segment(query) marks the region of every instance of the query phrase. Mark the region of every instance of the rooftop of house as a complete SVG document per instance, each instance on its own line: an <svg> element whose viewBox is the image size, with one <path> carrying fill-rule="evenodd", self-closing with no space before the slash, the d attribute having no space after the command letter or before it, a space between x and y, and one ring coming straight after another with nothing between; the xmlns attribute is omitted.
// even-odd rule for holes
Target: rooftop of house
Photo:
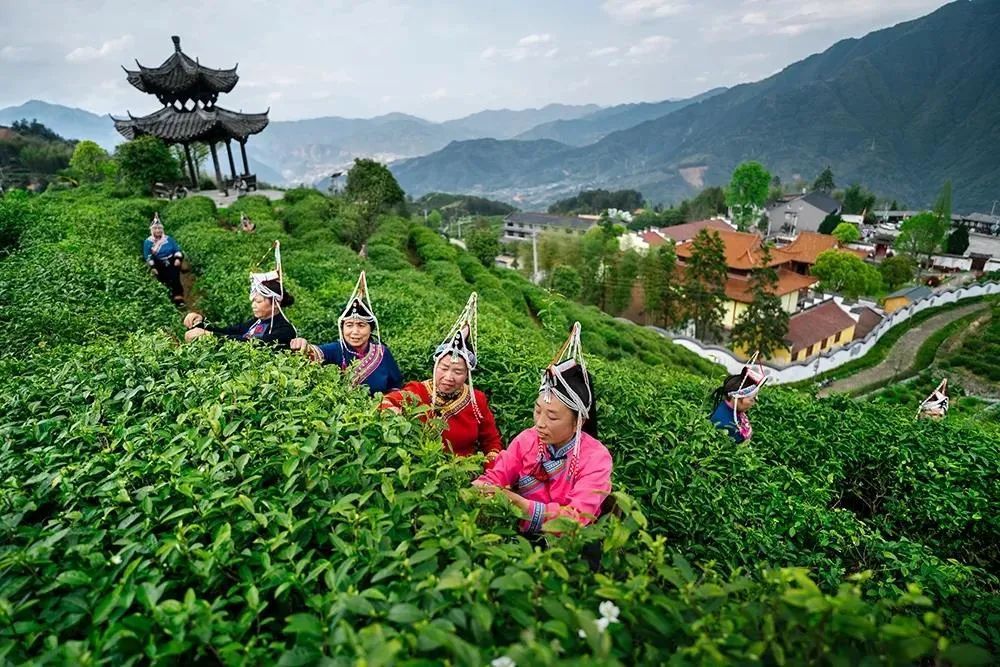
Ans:
<svg viewBox="0 0 1000 667"><path fill-rule="evenodd" d="M703 229L709 229L719 231L732 231L732 227L724 221L717 219L708 219L680 224L673 226L660 228L659 233L677 243L682 243L693 238Z"/></svg>
<svg viewBox="0 0 1000 667"><path fill-rule="evenodd" d="M912 302L916 302L933 294L933 292L929 287L922 285L916 285L902 288L886 296L886 299L904 297Z"/></svg>
<svg viewBox="0 0 1000 667"><path fill-rule="evenodd" d="M839 241L833 236L810 231L801 231L791 243L778 249L788 260L808 264L815 264L818 255L827 250L837 249L854 254L863 259L867 256L867 251L849 248L839 248Z"/></svg>
<svg viewBox="0 0 1000 667"><path fill-rule="evenodd" d="M547 227L568 227L582 229L589 229L595 225L597 221L577 216L565 216L553 214L537 212L515 212L506 216L503 221L518 224L524 224Z"/></svg>
<svg viewBox="0 0 1000 667"><path fill-rule="evenodd" d="M788 329L785 339L793 356L799 351L818 344L830 337L851 327L856 325L855 320L832 299L810 308L802 311L790 317Z"/></svg>

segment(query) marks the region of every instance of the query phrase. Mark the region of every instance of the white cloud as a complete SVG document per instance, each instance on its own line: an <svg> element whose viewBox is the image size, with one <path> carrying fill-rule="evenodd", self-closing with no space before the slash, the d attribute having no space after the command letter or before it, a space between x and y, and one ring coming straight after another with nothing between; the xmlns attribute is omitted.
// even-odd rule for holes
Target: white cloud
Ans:
<svg viewBox="0 0 1000 667"><path fill-rule="evenodd" d="M531 34L520 39L518 43L522 46L528 46L538 44L550 43L553 37L547 33L543 34Z"/></svg>
<svg viewBox="0 0 1000 667"><path fill-rule="evenodd" d="M602 9L614 19L626 23L632 23L652 19L662 18L676 15L688 9L691 5L685 0L605 0L602 5Z"/></svg>
<svg viewBox="0 0 1000 667"><path fill-rule="evenodd" d="M540 33L528 35L519 39L515 46L508 48L500 48L493 46L489 46L481 52L480 57L485 60L491 60L497 58L501 58L511 62L521 62L529 59L540 58L551 59L559 53L559 48L554 45L552 35L547 33Z"/></svg>
<svg viewBox="0 0 1000 667"><path fill-rule="evenodd" d="M28 47L20 47L12 45L8 45L0 49L0 61L15 63L27 61L31 54L31 49Z"/></svg>
<svg viewBox="0 0 1000 667"><path fill-rule="evenodd" d="M442 87L435 90L423 96L427 99L436 101L444 99L449 96L447 88Z"/></svg>
<svg viewBox="0 0 1000 667"><path fill-rule="evenodd" d="M631 46L627 51L627 55L635 58L655 54L659 54L668 51L675 40L662 35L655 35L644 38L637 43Z"/></svg>
<svg viewBox="0 0 1000 667"><path fill-rule="evenodd" d="M98 47L85 46L76 48L71 51L65 56L65 61L73 63L81 63L96 60L119 52L132 43L133 39L129 33L118 38L106 41Z"/></svg>
<svg viewBox="0 0 1000 667"><path fill-rule="evenodd" d="M591 57L600 57L614 54L619 51L618 47L610 46L592 50L587 54Z"/></svg>
<svg viewBox="0 0 1000 667"><path fill-rule="evenodd" d="M743 6L751 11L716 14L711 25L703 29L707 37L725 39L733 34L734 25L740 25L742 34L751 36L770 35L795 36L814 31L827 31L834 27L860 22L866 27L876 25L891 16L898 20L901 13L913 11L914 15L937 8L941 4L939 0L895 0L891 3L879 3L868 0L839 0L833 3L822 0L745 0Z"/></svg>

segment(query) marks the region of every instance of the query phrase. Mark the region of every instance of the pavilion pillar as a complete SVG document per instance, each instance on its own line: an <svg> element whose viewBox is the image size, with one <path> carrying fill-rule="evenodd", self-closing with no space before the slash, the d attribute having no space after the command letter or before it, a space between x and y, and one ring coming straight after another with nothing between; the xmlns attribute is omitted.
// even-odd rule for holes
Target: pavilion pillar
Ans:
<svg viewBox="0 0 1000 667"><path fill-rule="evenodd" d="M184 142L183 146L190 178L192 189L197 190L199 186L193 160L191 153L189 144Z"/></svg>
<svg viewBox="0 0 1000 667"><path fill-rule="evenodd" d="M231 139L227 138L226 141L226 147L231 176L234 183L236 182L236 177L237 177L235 164L231 147Z"/></svg>
<svg viewBox="0 0 1000 667"><path fill-rule="evenodd" d="M222 175L217 149L214 141L211 141L209 144L218 186L218 189L228 196L228 189Z"/></svg>
<svg viewBox="0 0 1000 667"><path fill-rule="evenodd" d="M249 170L248 163L247 154L245 148L245 141L240 141L240 147L242 159L243 167L243 176L249 176L250 172Z"/></svg>

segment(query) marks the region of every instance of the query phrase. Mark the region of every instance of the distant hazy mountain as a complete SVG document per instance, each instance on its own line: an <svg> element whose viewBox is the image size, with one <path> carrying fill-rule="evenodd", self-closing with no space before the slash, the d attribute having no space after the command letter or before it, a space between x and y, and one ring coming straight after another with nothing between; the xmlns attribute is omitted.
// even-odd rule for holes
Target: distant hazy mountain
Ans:
<svg viewBox="0 0 1000 667"><path fill-rule="evenodd" d="M444 127L454 128L460 133L473 137L503 139L513 138L539 125L565 120L581 118L600 111L601 107L594 105L573 105L551 104L538 109L512 110L507 109L482 111L465 117L443 123Z"/></svg>
<svg viewBox="0 0 1000 667"><path fill-rule="evenodd" d="M799 176L810 180L830 164L839 185L859 182L881 194L918 206L930 205L946 178L953 182L957 210L987 209L1000 192L1000 42L1000 1L961 1L947 5L927 16L855 39L845 40L762 81L739 86L704 101L611 135L590 146L557 152L542 151L533 159L515 159L512 167L493 163L471 189L458 189L457 184L470 180L461 173L468 166L502 158L504 147L480 143L467 147L451 145L439 153L408 161L394 168L405 190L413 196L436 190L500 197L512 201L543 203L585 187L637 188L651 201L676 201L705 185L726 183L738 162L756 158L787 182Z"/></svg>
<svg viewBox="0 0 1000 667"><path fill-rule="evenodd" d="M683 108L710 98L727 90L720 87L690 98L677 100L666 100L661 102L624 104L606 108L576 119L551 121L537 126L517 136L520 140L550 139L574 146L584 146L594 143L612 132L632 127L646 121L656 119Z"/></svg>
<svg viewBox="0 0 1000 667"><path fill-rule="evenodd" d="M81 109L67 107L36 100L31 100L21 105L0 109L0 125L10 125L14 122L22 119L31 120L35 119L67 139L90 139L109 150L122 140L121 136L116 132L110 117L97 115Z"/></svg>
<svg viewBox="0 0 1000 667"><path fill-rule="evenodd" d="M529 168L537 170L539 165L557 162L560 157L572 151L571 147L549 140L522 141L514 140L478 139L453 142L443 149L428 156L406 160L392 167L394 174L408 194L416 197L433 191L469 193L493 192L502 200L517 201L516 188L522 181L522 171ZM439 183L447 183L446 187L435 187Z"/></svg>

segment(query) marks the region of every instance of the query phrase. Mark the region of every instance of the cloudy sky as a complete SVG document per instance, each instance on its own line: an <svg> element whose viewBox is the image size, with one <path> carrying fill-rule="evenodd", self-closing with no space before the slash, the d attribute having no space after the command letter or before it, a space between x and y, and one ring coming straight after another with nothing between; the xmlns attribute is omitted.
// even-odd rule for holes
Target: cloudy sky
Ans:
<svg viewBox="0 0 1000 667"><path fill-rule="evenodd" d="M158 65L173 50L169 35L180 34L185 52L211 67L229 67L239 61L240 83L223 105L254 112L269 107L277 120L332 115L365 117L397 110L440 121L488 108L527 108L555 102L611 104L691 96L712 87L757 80L839 41L924 15L946 3L940 0L509 0L501 3L476 0L199 0L60 0L0 0L0 108L36 98L102 113L147 113L156 107L155 101L128 87L120 65Z"/></svg>

